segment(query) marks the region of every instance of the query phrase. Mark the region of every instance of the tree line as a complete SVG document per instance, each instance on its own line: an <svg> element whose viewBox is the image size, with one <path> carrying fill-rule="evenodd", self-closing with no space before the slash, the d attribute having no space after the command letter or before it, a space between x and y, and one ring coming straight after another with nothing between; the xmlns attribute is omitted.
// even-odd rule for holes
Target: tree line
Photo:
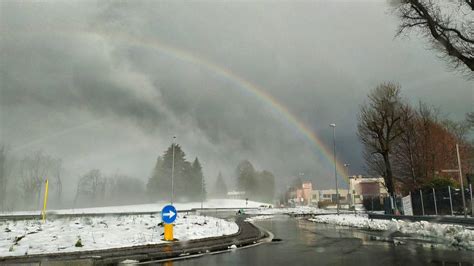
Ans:
<svg viewBox="0 0 474 266"><path fill-rule="evenodd" d="M128 204L146 201L144 183L139 179L120 174L106 175L97 169L93 169L78 177L78 181L75 185L73 180L64 177L65 170L61 159L39 150L18 158L9 153L5 145L0 145L0 211L25 210L36 210L41 209L46 178L49 182L48 207L53 208L78 207L100 206L118 204ZM64 186L72 183L75 188L75 193L68 196L63 194Z"/></svg>
<svg viewBox="0 0 474 266"><path fill-rule="evenodd" d="M208 197L217 198L227 198L229 190L221 171L218 176L209 196L207 192L205 178L204 178L201 164L197 156L192 163L186 160L186 155L179 144L172 144L157 160L150 179L147 185L147 190L151 199L156 200L170 200L172 187L171 182L171 177L173 169L173 145L174 147L174 200L178 202L187 201L197 201L204 200ZM273 174L267 170L259 171L255 170L254 166L247 159L238 164L235 172L236 190L245 192L245 197L251 200L272 202L275 191L275 178Z"/></svg>
<svg viewBox="0 0 474 266"><path fill-rule="evenodd" d="M238 189L245 192L246 197L257 201L272 202L274 197L275 191L275 177L271 172L266 170L260 171L255 170L254 166L247 160L243 160L245 161L240 162L236 169L237 183Z"/></svg>
<svg viewBox="0 0 474 266"><path fill-rule="evenodd" d="M272 172L266 170L260 171L255 170L255 169L251 162L247 160L243 160L236 166L235 175L236 184L235 189L238 192L243 192L246 194L238 196L241 198L247 198L250 200L271 203L273 202L275 194L275 178ZM219 172L211 197L218 198L224 198L229 197L228 193L229 189L221 172Z"/></svg>
<svg viewBox="0 0 474 266"><path fill-rule="evenodd" d="M97 206L112 205L131 204L144 202L146 199L144 182L142 180L121 174L105 175L98 169L92 169L80 177L78 181L74 198L73 205L75 207L84 207Z"/></svg>
<svg viewBox="0 0 474 266"><path fill-rule="evenodd" d="M179 202L200 201L208 198L206 184L201 163L197 157L191 162L186 159L186 155L179 144L173 144L156 160L151 176L146 185L142 180L118 173L112 174L105 174L99 169L88 170L78 177L71 194L64 196L63 191L64 183L69 184L74 181L68 180L64 181L64 171L62 160L41 151L36 151L19 158L15 158L8 153L5 145L0 145L0 210L17 210L40 209L44 190L45 179L49 179L49 201L48 206L52 208L101 206L123 204L129 204L160 200L170 200L171 194L171 173L173 169L173 145L174 147L174 189L175 201ZM254 200L272 202L275 189L275 179L272 173L265 170L258 172L248 160L243 160L237 167L235 173L235 186L234 190L245 191L244 197ZM229 190L223 175L219 173L210 196L216 198L226 198Z"/></svg>
<svg viewBox="0 0 474 266"><path fill-rule="evenodd" d="M33 208L39 205L41 194L47 177L51 186L50 196L55 199L55 202L59 202L62 197L62 175L63 169L62 164L62 160L49 155L41 151L33 152L21 158L16 158L9 154L5 145L0 145L0 210L9 210L25 208Z"/></svg>
<svg viewBox="0 0 474 266"><path fill-rule="evenodd" d="M401 87L397 84L389 82L378 85L369 93L367 101L361 106L358 121L358 135L364 147L364 157L368 171L373 174L383 176L389 193L393 195L395 191L408 191L428 185L439 184L456 184L458 178L456 173L446 173L442 170L458 168L456 149L456 144L459 144L462 164L462 172L466 174L473 172L474 162L474 143L467 138L469 130L473 128L474 113L468 113L465 120L458 122L447 119L442 119L438 109L420 101L415 107L407 101L401 94Z"/></svg>
<svg viewBox="0 0 474 266"><path fill-rule="evenodd" d="M186 160L186 155L179 144L172 144L157 160L150 179L148 180L147 191L151 199L158 200L171 200L171 191L174 190L174 200L179 202L188 201L197 201L204 200L206 196L205 182L200 161L197 156L192 163ZM172 187L172 173L173 171L174 181Z"/></svg>

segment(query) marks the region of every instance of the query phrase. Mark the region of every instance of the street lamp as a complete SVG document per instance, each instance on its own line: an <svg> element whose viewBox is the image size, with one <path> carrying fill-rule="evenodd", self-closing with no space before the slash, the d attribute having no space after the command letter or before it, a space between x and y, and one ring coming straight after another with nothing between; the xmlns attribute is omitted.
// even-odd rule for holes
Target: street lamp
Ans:
<svg viewBox="0 0 474 266"><path fill-rule="evenodd" d="M176 136L173 136L172 151L172 163L171 180L171 204L173 204L174 196L174 179L175 157L175 144Z"/></svg>
<svg viewBox="0 0 474 266"><path fill-rule="evenodd" d="M344 165L345 168L346 166L348 178L349 176L350 178L349 169L350 164L346 163Z"/></svg>
<svg viewBox="0 0 474 266"><path fill-rule="evenodd" d="M203 209L204 193L204 176L202 176L201 183L201 212Z"/></svg>
<svg viewBox="0 0 474 266"><path fill-rule="evenodd" d="M349 184L349 195L353 195L350 198L350 199L352 206L355 206L354 201L354 197L353 193L351 189L352 189L350 179L349 168L350 164L345 162L344 167L346 167L347 174L348 178L347 180ZM355 207L354 210L355 212Z"/></svg>
<svg viewBox="0 0 474 266"><path fill-rule="evenodd" d="M335 179L336 193L336 197L337 213L339 216L339 196L337 178L337 173L336 154L336 145L335 132L336 124L333 123L329 126L333 128L333 144L334 162L334 167Z"/></svg>
<svg viewBox="0 0 474 266"><path fill-rule="evenodd" d="M464 189L463 182L462 171L460 157L459 150L459 146L460 145L456 144L456 148L458 165L458 169L455 169L441 170L441 172L458 172L459 174L460 181L461 187L461 191L463 203L463 209L464 217L466 218L467 216L466 205Z"/></svg>

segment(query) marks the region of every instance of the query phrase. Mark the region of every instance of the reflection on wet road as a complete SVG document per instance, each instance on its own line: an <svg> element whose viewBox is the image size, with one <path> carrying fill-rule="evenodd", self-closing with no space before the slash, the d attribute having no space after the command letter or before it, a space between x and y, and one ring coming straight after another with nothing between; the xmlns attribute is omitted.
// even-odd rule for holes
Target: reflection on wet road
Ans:
<svg viewBox="0 0 474 266"><path fill-rule="evenodd" d="M215 255L207 255L197 258L173 262L173 265L283 265L386 265L474 265L474 252L440 248L433 249L428 245L421 245L415 241L407 241L402 245L395 245L392 240L380 233L330 225L318 224L301 219L296 219L285 216L278 216L273 219L258 221L256 224L272 232L276 238L281 238L282 242L275 242Z"/></svg>

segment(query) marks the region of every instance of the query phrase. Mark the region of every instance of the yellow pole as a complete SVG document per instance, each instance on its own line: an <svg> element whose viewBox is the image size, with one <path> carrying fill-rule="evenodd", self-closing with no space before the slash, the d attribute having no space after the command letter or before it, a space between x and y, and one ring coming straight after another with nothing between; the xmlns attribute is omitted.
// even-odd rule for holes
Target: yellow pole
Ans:
<svg viewBox="0 0 474 266"><path fill-rule="evenodd" d="M164 224L164 240L167 241L172 241L174 240L173 233L173 224Z"/></svg>
<svg viewBox="0 0 474 266"><path fill-rule="evenodd" d="M46 179L45 186L44 202L43 206L42 215L43 223L45 222L46 216L47 199L48 197L48 183L49 185L48 179Z"/></svg>

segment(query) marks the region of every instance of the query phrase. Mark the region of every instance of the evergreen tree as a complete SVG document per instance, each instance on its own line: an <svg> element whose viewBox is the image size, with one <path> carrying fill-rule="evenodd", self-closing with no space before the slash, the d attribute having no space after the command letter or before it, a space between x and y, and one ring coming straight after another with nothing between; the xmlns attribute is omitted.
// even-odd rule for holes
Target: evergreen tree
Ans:
<svg viewBox="0 0 474 266"><path fill-rule="evenodd" d="M188 183L193 185L192 186L190 190L189 190L191 194L193 200L196 200L200 201L203 196L202 200L206 200L206 196L205 183L202 171L202 167L200 163L198 158L196 157L192 165L192 173L191 178L192 178L191 182Z"/></svg>
<svg viewBox="0 0 474 266"><path fill-rule="evenodd" d="M275 191L275 179L274 175L270 172L266 170L264 170L258 174L258 191L260 191L259 196L261 196L257 199L270 203L273 202Z"/></svg>
<svg viewBox="0 0 474 266"><path fill-rule="evenodd" d="M179 201L196 199L196 195L200 195L200 191L201 186L197 187L193 177L194 177L193 168L190 162L185 159L185 153L178 144L172 144L165 152L162 157L158 158L157 162L153 171L152 177L149 180L147 188L152 199L165 200L171 200L172 186L171 178L172 180L173 154L173 145L174 147L174 195L175 201Z"/></svg>
<svg viewBox="0 0 474 266"><path fill-rule="evenodd" d="M225 198L227 195L228 191L227 186L225 182L221 173L222 172L219 172L215 185L214 189L214 193L213 193L216 198Z"/></svg>
<svg viewBox="0 0 474 266"><path fill-rule="evenodd" d="M270 171L264 170L261 172L257 172L252 165L248 160L243 160L238 166L236 170L237 178L237 186L240 191L245 191L246 198L252 199L253 200L262 201L270 203L273 201L275 192L275 177ZM216 186L217 192L219 188L219 182L220 176L218 178Z"/></svg>
<svg viewBox="0 0 474 266"><path fill-rule="evenodd" d="M255 198L258 192L256 174L257 174L253 166L248 160L243 160L238 166L236 170L237 178L237 182L239 190L244 191L245 191L246 195L246 197L251 198Z"/></svg>
<svg viewBox="0 0 474 266"><path fill-rule="evenodd" d="M157 159L155 166L153 170L151 178L148 180L147 187L147 192L150 198L155 199L164 199L164 197L161 198L156 195L164 195L166 189L170 189L171 187L171 179L169 178L165 178L163 173L164 169L164 163L163 158L159 156Z"/></svg>

